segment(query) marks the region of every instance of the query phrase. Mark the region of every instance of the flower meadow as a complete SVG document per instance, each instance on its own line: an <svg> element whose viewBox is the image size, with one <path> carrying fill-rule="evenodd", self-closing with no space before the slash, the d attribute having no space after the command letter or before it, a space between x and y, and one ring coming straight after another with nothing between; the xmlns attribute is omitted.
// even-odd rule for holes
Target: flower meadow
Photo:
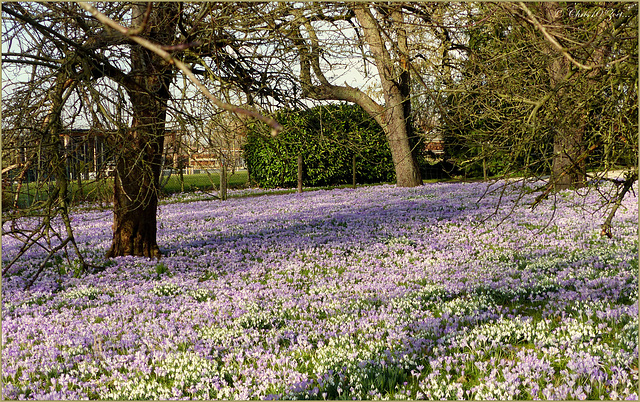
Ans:
<svg viewBox="0 0 640 402"><path fill-rule="evenodd" d="M394 399L591 399L638 399L638 217L637 182L615 217L613 240L599 235L605 211L598 208L594 189L584 195L567 190L531 209L532 193L516 204L519 191L483 196L486 183L437 183L409 189L390 185L237 198L224 201L175 202L160 206L158 240L166 256L159 261L136 258L102 259L111 240L111 211L81 211L73 216L77 240L89 260L107 267L102 271L78 276L76 265L58 257L28 292L21 289L45 256L34 248L2 278L2 393L7 399ZM20 247L12 238L3 238L2 260L10 260Z"/></svg>

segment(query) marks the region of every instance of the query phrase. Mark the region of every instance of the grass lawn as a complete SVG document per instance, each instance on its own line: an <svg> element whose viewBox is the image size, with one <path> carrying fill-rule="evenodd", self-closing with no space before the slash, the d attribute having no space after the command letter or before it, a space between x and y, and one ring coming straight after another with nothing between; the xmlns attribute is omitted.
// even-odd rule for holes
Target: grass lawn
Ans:
<svg viewBox="0 0 640 402"><path fill-rule="evenodd" d="M216 173L206 174L200 174L184 175L184 191L207 191L220 188L220 175L217 171ZM236 171L234 174L228 173L228 187L232 189L246 187L248 183L248 174L246 170L239 171ZM164 188L164 192L169 194L181 192L182 188L179 174L172 174Z"/></svg>
<svg viewBox="0 0 640 402"><path fill-rule="evenodd" d="M220 175L217 171L210 174L184 174L182 178L185 183L181 183L179 174L173 173L163 188L163 196L172 195L179 193L202 192L218 191L220 184ZM70 181L69 186L72 204L86 202L92 203L97 202L106 203L110 202L113 195L113 178L108 178L100 180L82 180L79 185L77 180ZM19 200L19 206L24 207L38 200L46 200L51 189L53 189L53 183L37 190L33 184L29 186L24 184ZM248 174L246 170L240 170L228 175L228 189L243 189L248 187ZM305 191L350 188L350 184L313 187L305 187ZM452 178L450 179L436 179L424 180L425 185L440 182L452 183L466 181L461 178ZM271 193L285 194L297 192L295 188L273 189L264 191ZM13 204L13 196L7 192L3 196L3 206L6 208ZM235 195L229 193L230 197L251 195L240 192ZM378 184L357 184L358 187L374 186ZM189 194L184 194L185 199L190 199ZM13 190L17 189L14 184Z"/></svg>
<svg viewBox="0 0 640 402"><path fill-rule="evenodd" d="M80 184L75 180L69 182L70 198L72 203L83 202L109 202L113 195L113 177L100 180L83 180ZM209 174L183 175L185 192L200 191L211 191L220 187L220 176L218 172ZM39 200L46 200L50 191L53 187L53 183L45 185L37 190L32 182L30 186L24 183L19 200L19 205L23 207ZM228 175L229 189L243 188L247 186L248 180L247 170ZM182 192L182 188L179 175L173 173L163 189L164 195ZM13 196L9 196L11 191L7 191L3 195L3 206L7 207L13 204ZM16 190L17 186L13 184L12 191Z"/></svg>

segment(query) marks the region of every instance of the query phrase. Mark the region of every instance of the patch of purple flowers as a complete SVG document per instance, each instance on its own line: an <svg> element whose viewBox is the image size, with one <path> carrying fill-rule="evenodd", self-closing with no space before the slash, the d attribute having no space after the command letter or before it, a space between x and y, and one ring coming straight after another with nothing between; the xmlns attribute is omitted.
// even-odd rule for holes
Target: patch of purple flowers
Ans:
<svg viewBox="0 0 640 402"><path fill-rule="evenodd" d="M433 184L407 189L388 185L346 189L161 205L158 240L167 256L160 261L118 257L102 272L76 278L64 261L45 272L28 292L23 291L25 280L45 257L34 248L3 277L2 360L3 396L8 399L608 399L638 399L638 363L637 198L629 193L615 219L613 240L599 235L605 211L593 207L596 195L564 192L532 211L525 202L510 211L518 192L504 194L496 213L497 195L481 198L485 184ZM90 261L101 264L110 240L111 212L88 211L73 215L76 239ZM20 247L12 238L3 238L2 260L10 260Z"/></svg>

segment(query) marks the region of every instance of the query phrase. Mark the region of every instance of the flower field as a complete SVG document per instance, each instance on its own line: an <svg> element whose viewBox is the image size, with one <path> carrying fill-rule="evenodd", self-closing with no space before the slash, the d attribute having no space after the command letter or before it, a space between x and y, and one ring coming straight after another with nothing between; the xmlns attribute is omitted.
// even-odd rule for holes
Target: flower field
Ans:
<svg viewBox="0 0 640 402"><path fill-rule="evenodd" d="M29 291L23 291L26 277L34 272L44 257L34 248L2 279L2 393L8 399L558 399L638 399L638 186L627 196L614 221L613 240L599 235L604 212L595 208L595 190L586 199L565 191L532 211L524 201L512 210L517 193L503 195L497 211L498 194L479 199L486 187L481 183L453 184L438 183L407 189L390 185L229 199L164 204L159 214L158 242L168 256L159 261L129 258L111 260L104 271L79 277L74 265L58 258ZM72 216L79 245L94 262L100 264L110 242L112 215L109 211L84 211ZM20 246L12 239L3 237L2 260L10 260Z"/></svg>

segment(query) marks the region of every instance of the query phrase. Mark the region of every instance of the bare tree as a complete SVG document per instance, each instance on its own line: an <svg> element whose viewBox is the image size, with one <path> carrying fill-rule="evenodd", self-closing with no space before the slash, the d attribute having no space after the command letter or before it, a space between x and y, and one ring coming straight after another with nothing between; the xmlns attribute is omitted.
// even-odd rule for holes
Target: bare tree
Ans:
<svg viewBox="0 0 640 402"><path fill-rule="evenodd" d="M626 60L630 55L621 56L617 61L605 55L611 53L613 41L602 39L603 35L616 35L612 14L602 19L593 13L597 10L584 9L583 14L591 14L594 18L572 18L571 13L577 9L570 7L562 7L557 3L542 3L539 10L531 9L523 2L517 4L525 12L519 16L535 27L544 38L547 46L543 50L549 57L548 71L551 82L551 90L555 93L554 97L562 100L557 109L565 112L558 115L555 123L557 131L554 135L552 177L553 186L557 189L575 188L584 186L586 182L586 146L585 131L587 126L588 104L576 104L574 96L568 90L584 75L588 83L594 88L602 77L601 71L612 63L617 63ZM546 102L543 98L540 103Z"/></svg>
<svg viewBox="0 0 640 402"><path fill-rule="evenodd" d="M14 3L3 8L3 12L11 17L20 32L37 32L43 47L34 47L33 52L11 54L2 61L25 65L36 63L54 69L60 68L60 58L53 53L60 52L69 54L70 76L82 76L86 83L108 78L119 93L126 93L125 99L129 108L126 112L118 109L123 107L117 104L110 110L104 106L106 95L90 91L97 110L85 104L88 112L100 114L113 124L108 141L120 149L116 156L116 175L114 179L114 212L113 241L107 256L133 255L159 258L160 252L156 240L156 214L168 102L172 96L170 88L176 74L176 67L193 81L197 88L206 93L213 104L231 112L242 113L261 119L272 126L275 133L281 128L276 122L255 112L242 109L222 102L213 96L182 61L170 54L194 47L194 43L184 43L190 34L183 20L193 17L191 26L195 27L203 15L187 13L178 3L164 3L156 5L103 4L97 9L85 3L79 6L70 3L46 4L27 4ZM88 21L82 8L92 13L101 23ZM129 21L130 29L115 21ZM120 125L123 116L131 121ZM68 104L61 104L61 108L69 108Z"/></svg>
<svg viewBox="0 0 640 402"><path fill-rule="evenodd" d="M14 237L24 244L17 254L3 265L3 274L30 248L35 246L43 249L46 255L33 276L26 279L26 288L30 287L38 277L51 259L61 251L65 254L69 265L73 264L67 249L68 244L73 247L80 272L84 272L90 265L86 263L76 243L69 215L70 193L68 176L66 170L68 166L65 148L62 140L63 126L63 112L69 100L81 86L82 76L72 75L76 59L72 56L59 58L59 65L54 71L45 57L38 56L24 60L33 67L26 86L4 101L4 113L3 128L10 128L3 132L3 160L13 160L13 164L3 169L3 197L10 205L3 205L2 234ZM6 35L12 39L21 38L18 30L11 29ZM45 51L43 43L35 43L33 49L40 55ZM20 82L10 80L9 87ZM33 171L37 172L36 177L29 177ZM15 170L18 175L8 175ZM67 113L66 118L75 117ZM6 197L7 193L13 197Z"/></svg>

